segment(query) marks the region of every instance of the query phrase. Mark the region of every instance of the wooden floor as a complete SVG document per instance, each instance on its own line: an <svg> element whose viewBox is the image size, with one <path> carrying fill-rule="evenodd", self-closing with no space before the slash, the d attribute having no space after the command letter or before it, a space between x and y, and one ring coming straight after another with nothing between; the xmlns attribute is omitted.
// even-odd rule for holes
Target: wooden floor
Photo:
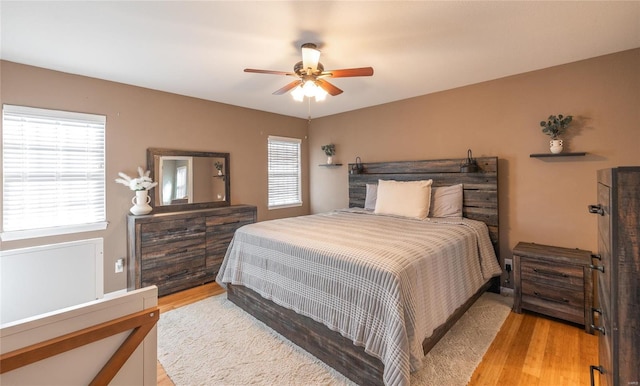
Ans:
<svg viewBox="0 0 640 386"><path fill-rule="evenodd" d="M588 385L590 381L589 374L589 366L597 363L597 336L586 334L582 328L576 326L528 313L518 314L511 312L472 377L469 386L505 385L514 386L559 386ZM160 313L224 292L217 284L213 283L159 298ZM174 386L172 382L158 361L157 383L161 386Z"/></svg>

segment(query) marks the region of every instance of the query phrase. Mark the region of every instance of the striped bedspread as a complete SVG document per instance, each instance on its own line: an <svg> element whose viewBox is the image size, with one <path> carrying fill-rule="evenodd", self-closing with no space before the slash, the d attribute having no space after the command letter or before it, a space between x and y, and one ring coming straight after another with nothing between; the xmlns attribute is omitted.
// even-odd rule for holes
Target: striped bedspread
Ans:
<svg viewBox="0 0 640 386"><path fill-rule="evenodd" d="M410 372L422 367L422 342L489 279L501 273L484 223L467 219L430 219L423 221L373 214L359 209L345 209L322 214L274 220L247 225L236 231L216 280L223 288L228 283L246 286L278 304L320 322L364 348L367 353L381 359L384 366L383 379L386 385L410 385Z"/></svg>

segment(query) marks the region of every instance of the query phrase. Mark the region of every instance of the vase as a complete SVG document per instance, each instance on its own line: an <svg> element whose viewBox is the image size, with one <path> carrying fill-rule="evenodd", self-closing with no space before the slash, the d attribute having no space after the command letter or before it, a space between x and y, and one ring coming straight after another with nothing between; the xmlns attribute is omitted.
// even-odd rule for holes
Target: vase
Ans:
<svg viewBox="0 0 640 386"><path fill-rule="evenodd" d="M150 213L152 211L152 207L149 204L151 199L148 195L148 190L139 190L135 192L136 196L132 198L132 204L135 204L130 208L130 212L135 215L142 215Z"/></svg>
<svg viewBox="0 0 640 386"><path fill-rule="evenodd" d="M331 164L333 163L333 159L332 156L327 156L327 161L326 163L330 165Z"/></svg>
<svg viewBox="0 0 640 386"><path fill-rule="evenodd" d="M556 154L561 153L563 149L563 140L562 140L555 139L550 141L550 149L551 153Z"/></svg>

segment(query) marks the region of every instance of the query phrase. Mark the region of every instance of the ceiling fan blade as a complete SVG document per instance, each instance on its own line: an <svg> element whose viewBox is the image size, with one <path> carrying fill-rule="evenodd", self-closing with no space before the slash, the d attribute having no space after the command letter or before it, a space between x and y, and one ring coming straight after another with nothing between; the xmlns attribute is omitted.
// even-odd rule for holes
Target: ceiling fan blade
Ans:
<svg viewBox="0 0 640 386"><path fill-rule="evenodd" d="M276 71L268 70L252 69L246 68L248 69L244 69L244 72L257 73L265 74L282 75L293 76L297 76L297 74L290 72Z"/></svg>
<svg viewBox="0 0 640 386"><path fill-rule="evenodd" d="M330 83L324 80L316 79L315 83L331 95L334 96L341 94L344 91Z"/></svg>
<svg viewBox="0 0 640 386"><path fill-rule="evenodd" d="M345 69L331 70L323 72L320 76L326 76L334 78L344 77L373 76L374 71L372 67L364 67L362 68L355 68Z"/></svg>
<svg viewBox="0 0 640 386"><path fill-rule="evenodd" d="M303 82L300 80L296 80L273 92L273 95L280 95L284 94L294 88L301 84Z"/></svg>

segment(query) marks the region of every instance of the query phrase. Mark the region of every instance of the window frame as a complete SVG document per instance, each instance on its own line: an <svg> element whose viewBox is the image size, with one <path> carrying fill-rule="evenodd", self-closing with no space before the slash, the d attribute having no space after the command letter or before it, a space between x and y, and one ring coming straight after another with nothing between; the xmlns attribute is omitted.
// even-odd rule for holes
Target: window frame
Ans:
<svg viewBox="0 0 640 386"><path fill-rule="evenodd" d="M267 181L268 185L267 190L267 204L268 210L272 210L296 207L299 207L303 205L302 180L302 140L298 138L275 136L269 135L267 143ZM297 180L297 199L289 202L271 204L272 200L271 194L272 194L271 184L272 178L272 167L271 163L272 153L271 146L272 142L279 143L295 144L297 148L297 169L295 173Z"/></svg>
<svg viewBox="0 0 640 386"><path fill-rule="evenodd" d="M106 116L102 115L82 113L59 110L4 104L3 109L3 128L0 148L2 152L1 168L3 173L0 190L3 199L0 208L2 215L2 221L0 225L0 240L7 241L52 236L107 229L108 223L106 217ZM6 187L7 170L5 170L7 159L6 145L10 140L5 141L5 136L7 132L7 127L11 128L12 124L6 125L11 121L16 122L20 119L39 119L62 122L71 126L71 121L75 125L80 124L91 125L102 137L97 139L101 142L102 149L96 153L86 152L86 154L97 154L102 156L100 164L102 177L95 178L96 173L87 168L85 174L93 173L93 178L86 180L99 184L97 188L91 188L88 192L102 191L102 196L93 201L93 210L97 210L95 218L88 222L79 221L66 223L58 223L43 227L36 227L33 222L21 228L5 230L7 202L6 196L7 192ZM24 118L13 118L7 121L4 115L21 116ZM68 170L58 168L54 170L57 174L62 170L69 174ZM27 150L21 154L27 154L25 158L29 158ZM17 194L25 189L16 190ZM84 159L76 162L86 162ZM52 125L48 121L45 125ZM68 152L63 155L69 156Z"/></svg>

